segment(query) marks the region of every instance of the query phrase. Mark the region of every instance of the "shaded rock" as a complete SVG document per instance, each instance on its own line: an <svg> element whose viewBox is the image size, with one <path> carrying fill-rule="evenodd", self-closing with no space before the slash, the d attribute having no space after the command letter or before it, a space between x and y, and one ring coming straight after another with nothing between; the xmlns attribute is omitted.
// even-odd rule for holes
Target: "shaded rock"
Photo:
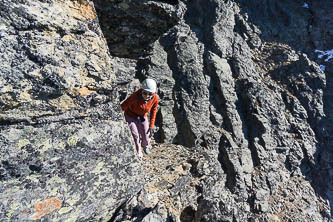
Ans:
<svg viewBox="0 0 333 222"><path fill-rule="evenodd" d="M178 16L173 6L167 3L155 1L114 1L107 3L104 1L94 1L101 24L101 28L108 43L111 55L119 57L132 58L138 58L150 54L151 45L150 44L157 40L160 36L178 22Z"/></svg>

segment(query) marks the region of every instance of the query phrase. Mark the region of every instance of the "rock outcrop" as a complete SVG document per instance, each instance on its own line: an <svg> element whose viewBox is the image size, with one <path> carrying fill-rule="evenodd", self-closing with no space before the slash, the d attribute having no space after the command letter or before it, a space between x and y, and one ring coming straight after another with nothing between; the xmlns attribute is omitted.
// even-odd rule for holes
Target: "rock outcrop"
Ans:
<svg viewBox="0 0 333 222"><path fill-rule="evenodd" d="M113 85L115 77L106 43L98 23L93 3L74 1L1 1L0 6L0 40L1 50L0 101L1 107L0 118L1 126L0 147L1 153L0 184L0 221L30 221L34 220L53 221L93 221L110 219L115 211L130 197L137 194L143 184L139 182L143 175L135 157L129 132L123 121L118 102L118 96Z"/></svg>
<svg viewBox="0 0 333 222"><path fill-rule="evenodd" d="M332 221L332 215L332 128L332 75L333 59L328 52L333 49L332 16L333 5L322 0L302 2L267 0L263 1L219 0L204 1L170 0L153 1L143 0L121 1L57 0L24 1L6 0L0 3L0 106L1 135L0 140L0 217L8 221L203 221ZM137 89L146 77L157 79L160 102L154 137L155 143L150 156L145 156L143 162L137 161L131 136L123 119L119 103Z"/></svg>

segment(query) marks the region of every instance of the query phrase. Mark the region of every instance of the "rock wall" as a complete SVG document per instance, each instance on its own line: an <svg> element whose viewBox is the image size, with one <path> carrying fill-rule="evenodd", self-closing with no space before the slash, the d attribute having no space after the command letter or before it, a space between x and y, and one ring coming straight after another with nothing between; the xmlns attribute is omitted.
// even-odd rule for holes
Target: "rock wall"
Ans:
<svg viewBox="0 0 333 222"><path fill-rule="evenodd" d="M291 218L296 221L324 221L330 219L330 190L326 168L331 158L327 155L330 145L325 141L331 141L329 134L331 126L328 122L329 99L330 91L329 78L330 69L323 70L317 58L315 41L319 42L326 31L321 24L330 24L329 19L324 19L317 14L322 10L326 10L320 2L309 2L271 1L262 2L250 1L210 1L203 5L201 1L144 1L140 7L157 6L170 13L168 18L162 17L165 23L178 22L147 48L151 54L143 53L137 57L136 70L131 72L132 78L142 80L148 76L158 80L161 105L155 139L163 143L174 143L201 150L216 150L215 157L223 171L221 178L211 182L203 181L202 189L206 191L199 194L198 202L189 208L185 205L182 209L193 209L195 221L243 221L252 220L267 221L278 220L285 221ZM97 2L96 7L101 17L108 12L113 15L117 14L117 4L108 7ZM138 15L137 19L143 18L142 13L135 0L128 4L129 11L135 11ZM123 61L112 63L125 68L128 61L136 58L123 54ZM134 89L128 76L128 88L120 86L120 90L124 95ZM149 32L136 32L137 35L149 40ZM116 39L105 34L109 46ZM327 178L317 183L319 177ZM331 40L326 36L323 43Z"/></svg>
<svg viewBox="0 0 333 222"><path fill-rule="evenodd" d="M112 69L111 59L92 2L78 1L1 1L0 6L0 56L1 60L0 91L0 121L1 125L0 146L0 221L30 221L34 220L53 221L93 221L110 219L118 208L131 196L136 195L141 188L140 179L143 175L135 159L132 142L128 139L130 135L123 121L118 102L118 96L114 86L115 75Z"/></svg>
<svg viewBox="0 0 333 222"><path fill-rule="evenodd" d="M331 221L332 189L332 135L332 59L328 53L332 48L332 4L322 1L232 1L169 0L73 1L13 1L0 2L0 54L1 58L0 71L1 137L0 198L1 218L10 221L34 220L77 221ZM155 130L153 154L140 163L136 159L131 138L119 108L119 103L139 87L139 83L146 77L156 78L161 102Z"/></svg>

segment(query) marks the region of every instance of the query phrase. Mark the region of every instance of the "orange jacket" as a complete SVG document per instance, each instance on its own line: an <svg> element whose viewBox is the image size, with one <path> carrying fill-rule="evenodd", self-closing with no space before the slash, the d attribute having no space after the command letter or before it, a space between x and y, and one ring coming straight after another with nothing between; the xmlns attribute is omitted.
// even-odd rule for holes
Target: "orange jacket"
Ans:
<svg viewBox="0 0 333 222"><path fill-rule="evenodd" d="M147 102L144 101L141 95L142 89L139 89L139 90L135 92L124 101L121 105L122 110L126 113L125 114L133 118L135 118L138 116L142 116L147 117L148 113L149 111L150 113L150 121L149 128L153 128L155 122L159 99L157 94L155 93L154 93L152 98Z"/></svg>

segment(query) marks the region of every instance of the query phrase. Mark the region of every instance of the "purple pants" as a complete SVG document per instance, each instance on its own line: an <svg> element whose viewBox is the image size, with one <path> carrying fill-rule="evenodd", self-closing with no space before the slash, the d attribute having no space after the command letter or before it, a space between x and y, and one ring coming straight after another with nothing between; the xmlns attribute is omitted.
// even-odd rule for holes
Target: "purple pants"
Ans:
<svg viewBox="0 0 333 222"><path fill-rule="evenodd" d="M125 114L125 118L128 124L135 142L136 148L137 151L141 150L141 146L145 147L149 145L150 145L150 139L147 133L146 133L149 128L148 119L149 118L145 117L143 122L142 123L139 117L135 118L133 118Z"/></svg>

